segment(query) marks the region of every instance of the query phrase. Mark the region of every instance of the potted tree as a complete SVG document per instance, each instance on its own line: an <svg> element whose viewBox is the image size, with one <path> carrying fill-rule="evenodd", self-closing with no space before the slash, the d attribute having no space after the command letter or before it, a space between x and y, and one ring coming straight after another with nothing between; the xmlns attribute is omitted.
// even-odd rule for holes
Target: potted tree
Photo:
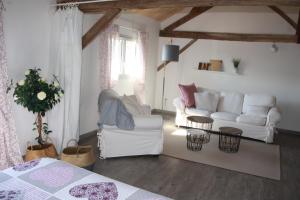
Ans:
<svg viewBox="0 0 300 200"><path fill-rule="evenodd" d="M233 58L232 61L234 68L236 73L238 74L239 69L239 65L241 61L239 58Z"/></svg>
<svg viewBox="0 0 300 200"><path fill-rule="evenodd" d="M64 93L63 89L62 89L56 76L53 74L53 80L49 83L41 77L40 73L41 69L30 69L25 72L25 79L17 82L15 86L13 96L16 103L28 109L28 111L33 112L37 116L34 124L33 131L37 131L38 135L36 138L38 145L31 145L27 147L27 151L25 159L30 160L45 156L52 157L57 157L57 153L53 144L49 143L45 140L45 136L46 136L53 131L48 130L48 124L43 122L43 118L46 112L52 109L60 100Z"/></svg>

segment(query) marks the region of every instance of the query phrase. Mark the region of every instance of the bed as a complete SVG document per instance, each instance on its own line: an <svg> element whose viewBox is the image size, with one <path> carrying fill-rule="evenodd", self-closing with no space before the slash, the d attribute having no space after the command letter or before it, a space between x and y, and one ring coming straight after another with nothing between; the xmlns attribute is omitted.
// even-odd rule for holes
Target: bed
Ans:
<svg viewBox="0 0 300 200"><path fill-rule="evenodd" d="M49 158L42 158L42 159L30 161L4 170L0 172L0 199L25 200L38 200L42 199L57 200L170 200L169 198L146 191L129 185L103 176L58 160Z"/></svg>

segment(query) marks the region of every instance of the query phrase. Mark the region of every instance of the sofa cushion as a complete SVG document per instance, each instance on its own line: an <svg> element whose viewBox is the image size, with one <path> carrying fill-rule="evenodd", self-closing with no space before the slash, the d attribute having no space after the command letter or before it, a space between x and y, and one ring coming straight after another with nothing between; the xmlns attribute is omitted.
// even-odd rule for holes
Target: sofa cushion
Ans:
<svg viewBox="0 0 300 200"><path fill-rule="evenodd" d="M214 119L220 120L231 121L236 121L236 119L238 116L238 115L233 113L227 112L214 112L216 113L212 113L211 116Z"/></svg>
<svg viewBox="0 0 300 200"><path fill-rule="evenodd" d="M249 105L248 104L247 109L245 113L246 115L259 116L266 117L268 114L268 112L270 108L266 106L257 106Z"/></svg>
<svg viewBox="0 0 300 200"><path fill-rule="evenodd" d="M276 102L276 98L274 96L261 94L246 94L244 99L243 108L243 113L247 113L248 107L251 106L260 106L270 108L274 106L275 106Z"/></svg>
<svg viewBox="0 0 300 200"><path fill-rule="evenodd" d="M237 114L241 114L242 110L244 95L240 93L232 92L222 92L220 96L217 111L220 112L227 112Z"/></svg>
<svg viewBox="0 0 300 200"><path fill-rule="evenodd" d="M242 115L238 116L236 121L239 123L241 123L253 125L258 126L265 126L267 119L267 118L262 116L260 117L261 116L249 115Z"/></svg>
<svg viewBox="0 0 300 200"><path fill-rule="evenodd" d="M214 112L216 111L219 99L219 95L217 93L205 92L202 92L198 93L194 93L196 108L201 110L205 110L209 111Z"/></svg>
<svg viewBox="0 0 300 200"><path fill-rule="evenodd" d="M197 91L197 89L194 83L190 85L182 85L180 84L178 85L180 90L181 95L181 99L182 98L184 102L186 107L194 107L195 105L194 93L198 92Z"/></svg>
<svg viewBox="0 0 300 200"><path fill-rule="evenodd" d="M209 117L211 113L210 111L204 110L193 108L187 108L186 107L185 112L187 115L196 116L204 116Z"/></svg>

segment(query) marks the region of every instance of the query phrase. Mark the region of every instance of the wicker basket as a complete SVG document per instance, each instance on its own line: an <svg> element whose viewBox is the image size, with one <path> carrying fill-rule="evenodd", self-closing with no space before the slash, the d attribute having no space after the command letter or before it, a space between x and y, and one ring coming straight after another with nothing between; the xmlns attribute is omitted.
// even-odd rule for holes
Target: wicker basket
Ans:
<svg viewBox="0 0 300 200"><path fill-rule="evenodd" d="M58 155L55 147L52 143L48 143L47 141L51 138L47 138L46 141L46 143L43 145L32 145L29 141L27 144L27 149L25 157L25 161L28 161L38 159L44 157L57 158Z"/></svg>
<svg viewBox="0 0 300 200"><path fill-rule="evenodd" d="M71 164L75 165L79 167L87 167L93 165L95 162L95 158L92 146L90 145L82 146L78 145L77 141L73 139L74 140L71 140L67 143L67 147L63 149L62 153L61 154L61 160L62 160ZM70 142L71 142L74 141L76 144L76 146L69 146Z"/></svg>

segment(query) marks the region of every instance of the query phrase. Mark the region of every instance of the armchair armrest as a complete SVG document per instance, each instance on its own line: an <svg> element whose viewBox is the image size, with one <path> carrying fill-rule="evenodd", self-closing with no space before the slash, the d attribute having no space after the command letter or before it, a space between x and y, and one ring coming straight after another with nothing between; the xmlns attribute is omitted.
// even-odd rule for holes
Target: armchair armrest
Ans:
<svg viewBox="0 0 300 200"><path fill-rule="evenodd" d="M183 102L180 97L178 97L173 100L173 104L176 108L176 110L178 110L183 113L184 113L185 108L185 104Z"/></svg>
<svg viewBox="0 0 300 200"><path fill-rule="evenodd" d="M133 117L135 124L135 129L147 129L158 130L162 129L163 125L163 120L161 116L159 115L152 115L148 116L135 116Z"/></svg>
<svg viewBox="0 0 300 200"><path fill-rule="evenodd" d="M267 117L267 124L265 125L270 126L276 126L279 122L281 118L281 114L278 108L276 107L272 107L269 111Z"/></svg>

